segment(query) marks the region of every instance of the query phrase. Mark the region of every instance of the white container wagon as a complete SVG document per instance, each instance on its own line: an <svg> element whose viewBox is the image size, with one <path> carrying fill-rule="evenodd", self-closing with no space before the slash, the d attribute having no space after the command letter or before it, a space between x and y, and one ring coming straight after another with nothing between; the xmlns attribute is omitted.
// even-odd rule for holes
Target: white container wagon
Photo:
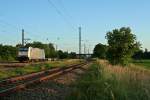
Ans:
<svg viewBox="0 0 150 100"><path fill-rule="evenodd" d="M44 61L45 59L45 54L44 49L35 48L29 47L30 48L26 48L22 47L24 48L19 48L18 55L18 59L20 62L27 61Z"/></svg>

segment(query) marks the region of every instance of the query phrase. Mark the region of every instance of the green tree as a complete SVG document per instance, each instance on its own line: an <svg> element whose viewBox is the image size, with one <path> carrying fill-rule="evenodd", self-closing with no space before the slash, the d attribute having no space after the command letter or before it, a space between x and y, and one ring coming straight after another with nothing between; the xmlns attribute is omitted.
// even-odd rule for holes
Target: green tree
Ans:
<svg viewBox="0 0 150 100"><path fill-rule="evenodd" d="M68 58L68 54L69 56L68 52L64 52L61 50L60 50L57 52L58 56L59 59L63 59Z"/></svg>
<svg viewBox="0 0 150 100"><path fill-rule="evenodd" d="M17 48L9 45L0 45L0 60L3 61L10 61L15 60L17 55L17 50L18 52Z"/></svg>
<svg viewBox="0 0 150 100"><path fill-rule="evenodd" d="M44 48L46 48L47 54L48 57L53 58L57 57L57 54L54 47L52 43L50 43Z"/></svg>
<svg viewBox="0 0 150 100"><path fill-rule="evenodd" d="M133 59L137 60L141 60L145 57L144 56L143 50L138 50L140 51L136 51L132 57Z"/></svg>
<svg viewBox="0 0 150 100"><path fill-rule="evenodd" d="M45 49L46 45L47 44L43 44L42 42L35 41L32 43L28 43L24 46L27 47L31 47L29 46L36 48L38 48Z"/></svg>
<svg viewBox="0 0 150 100"><path fill-rule="evenodd" d="M93 56L95 57L102 58L102 59L106 58L107 46L100 43L96 45L93 52Z"/></svg>
<svg viewBox="0 0 150 100"><path fill-rule="evenodd" d="M76 52L72 52L69 54L69 58L74 59L78 58L77 57Z"/></svg>
<svg viewBox="0 0 150 100"><path fill-rule="evenodd" d="M109 47L108 48L108 52L107 57L110 63L113 64L117 64L126 65L128 64L130 60L132 55L133 55L135 51L139 50L140 45L136 40L136 36L133 34L132 33L130 28L122 27L123 28L113 30L112 32L108 32L106 35L106 38L108 42Z"/></svg>

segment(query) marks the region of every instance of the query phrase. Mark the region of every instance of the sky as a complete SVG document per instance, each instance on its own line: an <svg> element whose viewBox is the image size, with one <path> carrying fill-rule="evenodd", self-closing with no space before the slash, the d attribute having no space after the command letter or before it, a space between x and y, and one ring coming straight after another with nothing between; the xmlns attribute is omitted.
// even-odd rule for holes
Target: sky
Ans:
<svg viewBox="0 0 150 100"><path fill-rule="evenodd" d="M108 44L105 38L107 32L117 28L126 27L130 27L133 33L137 36L137 40L142 44L143 49L146 48L150 49L150 18L150 0L0 0L0 44L4 44L15 45L21 42L21 30L24 29L25 31L25 38L30 38L31 40L27 42L40 41L44 43L48 43L50 42L59 47L57 48L66 51L73 51L78 52L78 27L81 26L82 28L82 47L85 43L86 51L92 52L94 46L98 43ZM83 53L83 46L82 51Z"/></svg>

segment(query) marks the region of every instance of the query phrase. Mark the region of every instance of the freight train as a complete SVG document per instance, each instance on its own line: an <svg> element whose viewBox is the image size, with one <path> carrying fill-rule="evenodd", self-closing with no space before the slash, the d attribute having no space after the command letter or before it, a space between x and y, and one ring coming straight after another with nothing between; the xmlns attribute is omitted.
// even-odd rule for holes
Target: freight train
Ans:
<svg viewBox="0 0 150 100"><path fill-rule="evenodd" d="M18 56L19 57L17 57L20 62L24 62L29 61L27 62L32 61L42 61L46 60L45 57L45 53L44 49L35 48L31 47L25 48L27 47L21 47L20 49L19 47Z"/></svg>

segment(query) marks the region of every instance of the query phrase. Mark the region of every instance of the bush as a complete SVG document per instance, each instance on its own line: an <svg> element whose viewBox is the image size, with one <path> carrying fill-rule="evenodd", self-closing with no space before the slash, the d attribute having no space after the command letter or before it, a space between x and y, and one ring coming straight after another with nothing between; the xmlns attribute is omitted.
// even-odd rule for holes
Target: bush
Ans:
<svg viewBox="0 0 150 100"><path fill-rule="evenodd" d="M107 46L100 43L96 45L93 52L93 56L96 57L103 59L105 59L106 58Z"/></svg>
<svg viewBox="0 0 150 100"><path fill-rule="evenodd" d="M127 65L129 62L135 51L139 50L140 45L136 40L136 36L133 34L132 33L130 28L129 28L121 27L123 28L113 30L112 32L108 32L106 36L107 42L108 40L108 45L109 45L108 47L107 58L111 64L116 64Z"/></svg>

